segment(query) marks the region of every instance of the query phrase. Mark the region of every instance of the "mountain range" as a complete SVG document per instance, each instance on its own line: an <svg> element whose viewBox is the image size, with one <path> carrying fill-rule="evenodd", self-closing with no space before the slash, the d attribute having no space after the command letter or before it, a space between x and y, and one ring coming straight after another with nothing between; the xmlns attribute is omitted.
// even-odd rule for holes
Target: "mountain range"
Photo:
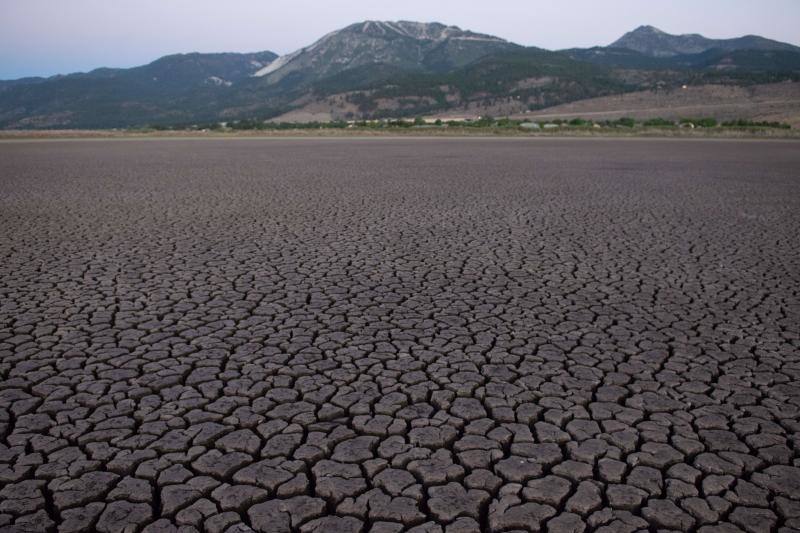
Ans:
<svg viewBox="0 0 800 533"><path fill-rule="evenodd" d="M87 73L0 81L0 128L98 128L188 124L247 119L258 120L303 117L334 119L396 117L448 111L489 109L519 112L591 97L688 84L714 83L740 85L783 80L800 81L800 47L755 36L716 40L697 35L670 35L651 26L641 26L608 46L557 51L521 46L500 38L437 23L366 21L332 32L307 47L281 57L271 52L170 55L140 67L125 69L100 68Z"/></svg>

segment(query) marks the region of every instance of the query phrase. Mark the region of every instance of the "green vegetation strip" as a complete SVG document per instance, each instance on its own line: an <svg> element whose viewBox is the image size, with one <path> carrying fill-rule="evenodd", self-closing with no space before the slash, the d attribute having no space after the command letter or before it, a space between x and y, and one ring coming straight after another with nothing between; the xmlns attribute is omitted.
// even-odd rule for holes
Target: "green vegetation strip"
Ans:
<svg viewBox="0 0 800 533"><path fill-rule="evenodd" d="M712 117L690 117L673 120L658 118L642 120L626 117L613 120L598 121L579 118L567 120L521 120L506 118L497 119L488 116L473 120L449 120L443 119L427 120L421 117L412 120L402 119L394 119L293 123L295 122L275 122L255 120L242 120L229 122L188 125L156 126L147 129L154 131L275 131L302 130L343 130L347 129L368 130L409 129L491 129L533 131L557 131L586 129L597 130L646 128L673 129L693 129L716 130L727 129L755 131L773 129L792 129L789 124L779 122L753 121L743 119L721 122Z"/></svg>

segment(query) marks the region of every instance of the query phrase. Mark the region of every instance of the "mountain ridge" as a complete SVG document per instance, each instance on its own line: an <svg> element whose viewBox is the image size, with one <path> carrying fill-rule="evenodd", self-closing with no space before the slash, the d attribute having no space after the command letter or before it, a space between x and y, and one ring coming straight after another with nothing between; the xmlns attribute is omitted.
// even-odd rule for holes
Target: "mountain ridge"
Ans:
<svg viewBox="0 0 800 533"><path fill-rule="evenodd" d="M439 23L367 20L330 32L310 45L280 57L272 52L201 54L173 54L134 68L99 68L89 72L0 82L0 128L62 128L121 127L209 122L245 119L263 120L306 107L333 106L331 117L348 118L405 116L451 109L508 109L518 112L581 99L658 87L700 83L747 84L787 80L800 81L800 48L755 36L716 41L696 34L673 36L651 26L641 26L606 47L552 51L531 47L524 47L501 38Z"/></svg>
<svg viewBox="0 0 800 533"><path fill-rule="evenodd" d="M623 35L606 48L620 48L632 50L654 57L667 57L702 53L712 49L731 51L747 49L754 50L779 50L800 52L800 47L755 35L747 35L735 38L721 39L711 39L699 34L671 34L663 31L652 25L643 25Z"/></svg>

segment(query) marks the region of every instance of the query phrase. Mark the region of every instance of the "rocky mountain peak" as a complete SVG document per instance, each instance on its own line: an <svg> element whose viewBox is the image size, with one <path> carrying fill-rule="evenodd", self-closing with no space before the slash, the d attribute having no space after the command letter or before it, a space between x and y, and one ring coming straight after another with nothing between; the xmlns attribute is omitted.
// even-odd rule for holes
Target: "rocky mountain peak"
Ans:
<svg viewBox="0 0 800 533"><path fill-rule="evenodd" d="M747 36L730 39L711 39L699 34L686 34L676 35L665 32L653 26L645 25L625 34L609 46L613 48L621 48L635 51L653 57L671 57L682 55L702 53L712 49L717 49L729 51L749 49L750 50L782 50L797 51L798 47L757 36Z"/></svg>
<svg viewBox="0 0 800 533"><path fill-rule="evenodd" d="M267 82L276 83L292 73L294 77L317 78L331 75L347 69L372 64L381 64L408 70L425 70L426 66L437 65L449 67L463 65L501 49L518 47L498 37L473 32L435 22L427 23L408 21L379 21L369 20L353 24L328 34L309 46L279 58L269 65L255 73L255 77L264 77Z"/></svg>
<svg viewBox="0 0 800 533"><path fill-rule="evenodd" d="M503 39L493 36L466 31L456 26L449 26L436 22L427 23L412 21L381 21L370 20L354 24L339 31L343 32L358 33L378 37L390 38L399 36L422 41L443 41L449 39L463 39L468 38L475 39L479 38L488 41L505 42Z"/></svg>
<svg viewBox="0 0 800 533"><path fill-rule="evenodd" d="M633 34L648 35L659 35L667 33L654 26L650 25L641 25L631 32L629 32Z"/></svg>

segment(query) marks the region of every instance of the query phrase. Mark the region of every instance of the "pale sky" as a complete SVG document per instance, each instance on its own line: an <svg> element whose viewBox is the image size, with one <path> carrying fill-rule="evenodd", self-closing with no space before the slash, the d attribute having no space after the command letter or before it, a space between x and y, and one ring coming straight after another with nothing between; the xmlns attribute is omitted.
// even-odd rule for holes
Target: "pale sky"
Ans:
<svg viewBox="0 0 800 533"><path fill-rule="evenodd" d="M441 0L7 0L0 0L0 79L91 70L100 66L127 67L144 64L166 54L192 52L244 52L270 50L282 55L307 45L328 32L362 20L396 20L435 21L501 37L522 45L556 49L609 44L624 33L646 23L671 33L700 33L715 39L755 34L800 45L800 0Z"/></svg>

